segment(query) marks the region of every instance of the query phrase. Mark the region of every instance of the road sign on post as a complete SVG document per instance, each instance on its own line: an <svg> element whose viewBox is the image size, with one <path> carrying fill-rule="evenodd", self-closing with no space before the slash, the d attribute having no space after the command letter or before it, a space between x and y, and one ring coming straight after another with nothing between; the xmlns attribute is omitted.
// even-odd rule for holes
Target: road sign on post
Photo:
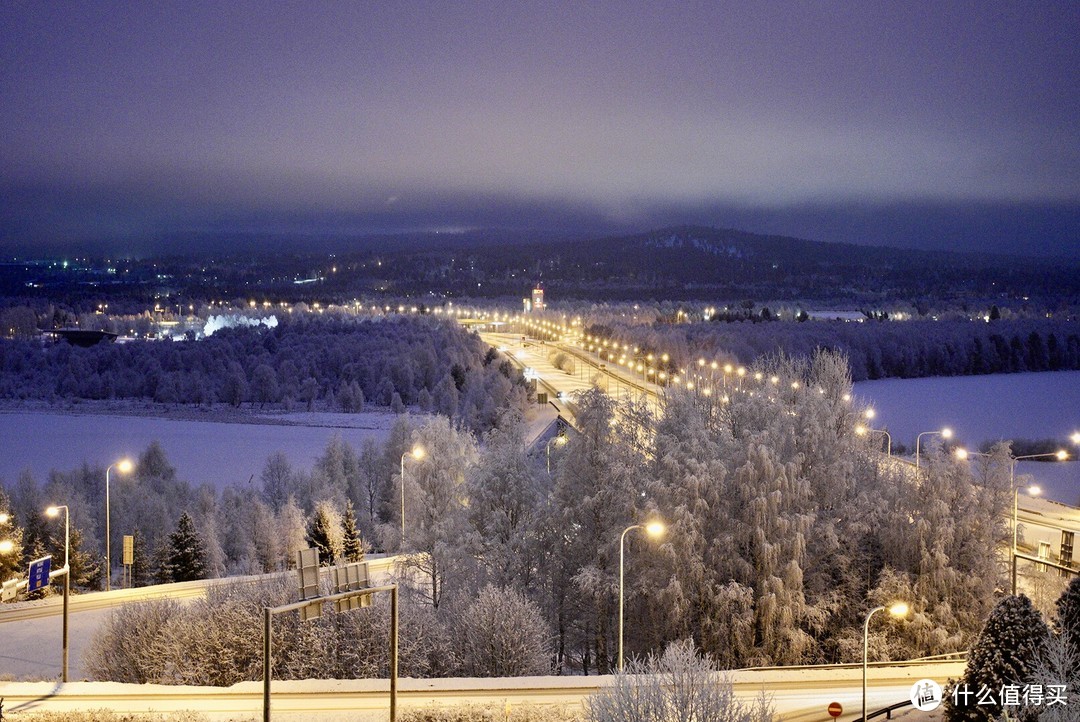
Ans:
<svg viewBox="0 0 1080 722"><path fill-rule="evenodd" d="M45 587L50 582L51 559L51 555L35 560L30 563L28 579L27 592L31 593Z"/></svg>
<svg viewBox="0 0 1080 722"><path fill-rule="evenodd" d="M357 590L368 586L368 571L366 562L358 562L334 568L335 593L339 593ZM371 606L371 595L348 597L335 602L336 611L342 612L360 608L365 608Z"/></svg>
<svg viewBox="0 0 1080 722"><path fill-rule="evenodd" d="M838 718L842 714L843 710L842 705L838 702L833 702L829 704L827 709L828 713L834 718Z"/></svg>
<svg viewBox="0 0 1080 722"><path fill-rule="evenodd" d="M133 542L134 538L133 535L123 535L123 558L122 565L133 565Z"/></svg>
<svg viewBox="0 0 1080 722"><path fill-rule="evenodd" d="M0 590L0 602L5 602L13 600L17 597L17 593L19 580L15 579L2 582L2 590Z"/></svg>
<svg viewBox="0 0 1080 722"><path fill-rule="evenodd" d="M318 550L314 548L309 548L297 551L297 565L300 587L300 595L301 601L310 600L317 600L310 604L300 609L300 617L302 621L307 621L320 618L322 614L322 601L319 597L319 581Z"/></svg>

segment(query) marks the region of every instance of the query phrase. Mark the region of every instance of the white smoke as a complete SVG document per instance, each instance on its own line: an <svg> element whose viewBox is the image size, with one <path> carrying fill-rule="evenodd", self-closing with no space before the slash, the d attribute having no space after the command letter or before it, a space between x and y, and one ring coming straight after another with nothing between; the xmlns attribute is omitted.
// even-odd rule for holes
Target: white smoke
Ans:
<svg viewBox="0 0 1080 722"><path fill-rule="evenodd" d="M205 325L203 332L204 336L208 337L218 330L224 328L247 327L252 327L263 325L269 328L275 328L278 324L277 316L270 316L266 318L254 318L232 314L228 315L210 316Z"/></svg>

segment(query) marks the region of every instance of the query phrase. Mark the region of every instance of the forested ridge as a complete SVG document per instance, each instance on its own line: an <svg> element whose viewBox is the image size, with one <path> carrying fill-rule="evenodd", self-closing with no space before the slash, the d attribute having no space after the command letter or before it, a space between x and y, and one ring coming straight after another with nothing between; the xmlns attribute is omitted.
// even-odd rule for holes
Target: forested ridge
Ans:
<svg viewBox="0 0 1080 722"><path fill-rule="evenodd" d="M1025 319L988 322L957 320L873 321L861 322L830 321L749 323L641 324L609 322L588 327L588 334L638 347L640 355L667 353L673 358L672 367L692 365L698 357L747 365L777 352L808 359L819 347L843 353L849 360L853 381L893 377L910 378L1080 369L1080 325L1076 321Z"/></svg>
<svg viewBox="0 0 1080 722"><path fill-rule="evenodd" d="M523 405L528 397L521 374L505 359L500 360L476 337L450 321L416 316L329 318L307 314L288 317L275 328L226 328L204 339L177 341L138 341L81 348L62 343L43 345L37 340L0 340L0 399L136 399L168 404L281 405L289 409L301 406L358 412L368 403L400 409L411 404L462 421L478 431L491 427L500 408Z"/></svg>

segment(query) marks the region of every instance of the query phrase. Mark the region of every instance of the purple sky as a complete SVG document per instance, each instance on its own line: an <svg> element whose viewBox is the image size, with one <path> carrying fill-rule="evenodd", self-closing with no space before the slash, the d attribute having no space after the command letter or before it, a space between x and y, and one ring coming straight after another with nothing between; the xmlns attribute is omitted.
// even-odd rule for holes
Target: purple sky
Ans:
<svg viewBox="0 0 1080 722"><path fill-rule="evenodd" d="M604 229L638 228L682 220L840 240L946 247L979 246L977 228L1006 249L1077 252L1080 206L1080 4L1076 2L669 2L304 2L51 2L9 0L0 5L0 240L62 239L242 225L394 230L467 228L494 225Z"/></svg>

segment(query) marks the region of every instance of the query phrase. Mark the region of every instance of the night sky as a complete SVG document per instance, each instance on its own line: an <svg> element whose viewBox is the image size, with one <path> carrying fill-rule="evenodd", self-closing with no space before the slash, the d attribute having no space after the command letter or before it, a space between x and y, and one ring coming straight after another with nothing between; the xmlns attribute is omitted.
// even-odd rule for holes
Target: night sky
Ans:
<svg viewBox="0 0 1080 722"><path fill-rule="evenodd" d="M690 222L830 240L918 247L1080 254L1080 10L1078 2L705 2L303 2L51 2L6 0L0 14L0 244L59 248L74 241L127 239L133 247L158 234L238 229L277 233L351 233L503 227L589 234L627 231Z"/></svg>

